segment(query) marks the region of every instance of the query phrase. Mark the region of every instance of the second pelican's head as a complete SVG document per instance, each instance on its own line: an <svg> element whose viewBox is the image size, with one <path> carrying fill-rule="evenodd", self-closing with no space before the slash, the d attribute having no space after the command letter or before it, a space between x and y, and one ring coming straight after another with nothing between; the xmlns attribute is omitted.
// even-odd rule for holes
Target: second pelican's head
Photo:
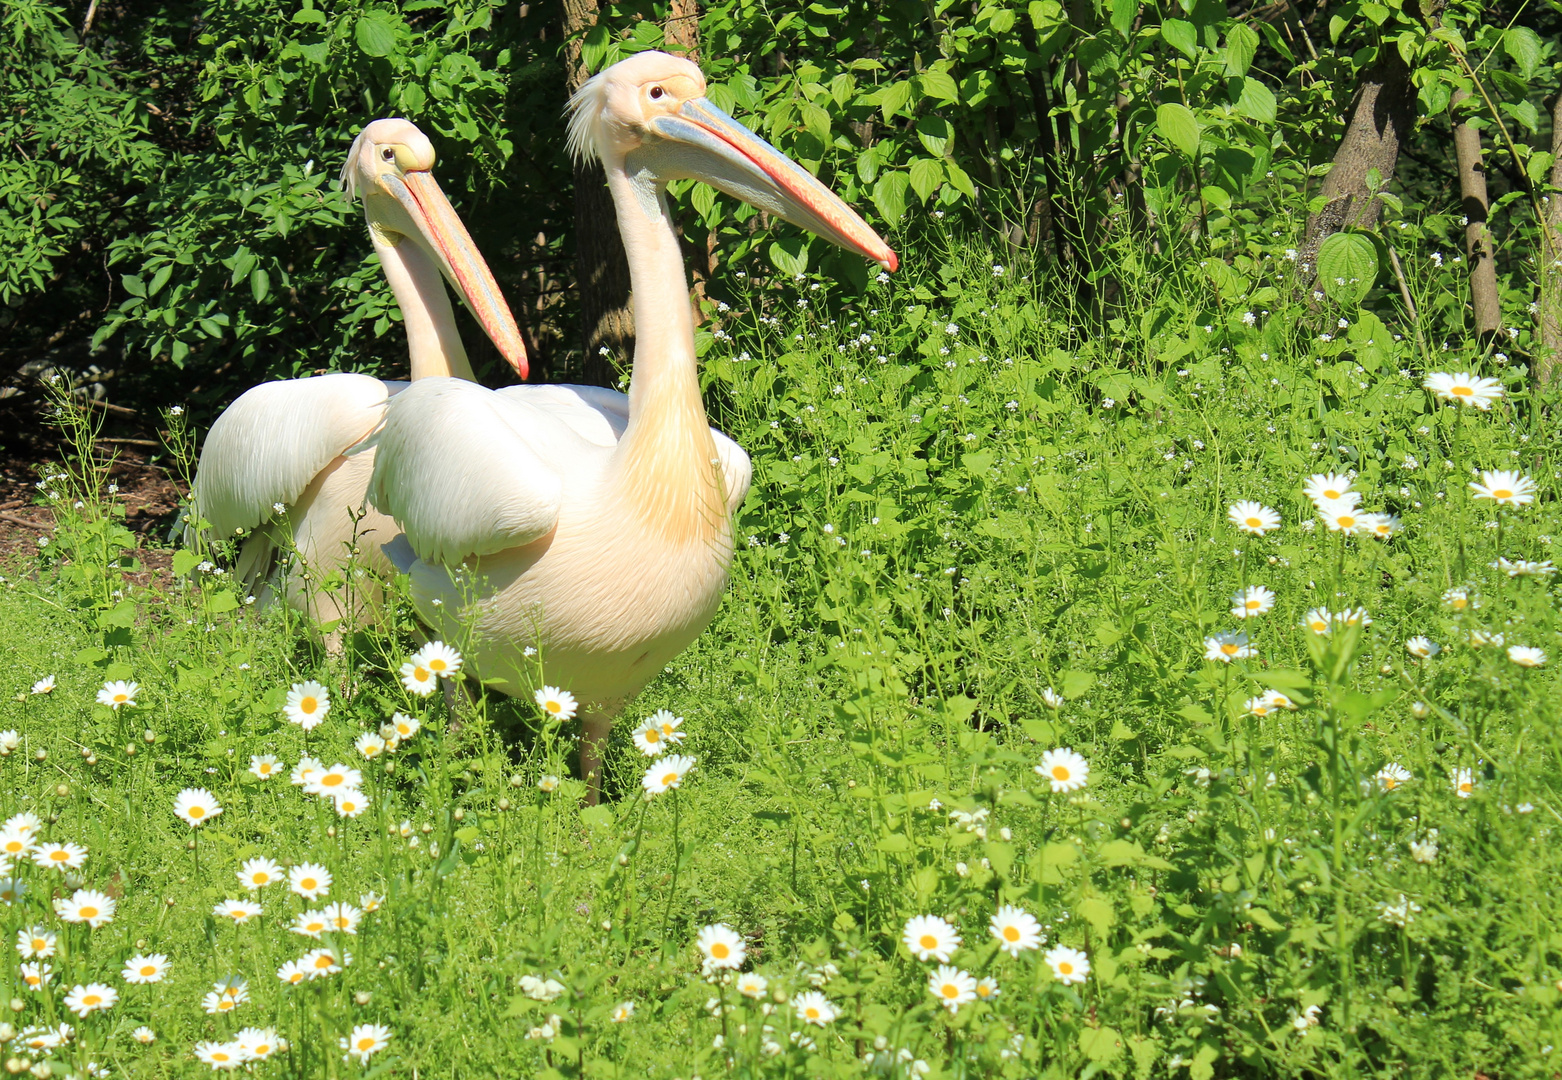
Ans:
<svg viewBox="0 0 1562 1080"><path fill-rule="evenodd" d="M597 159L608 169L620 168L631 177L644 177L660 185L681 177L699 180L894 270L899 266L896 254L853 210L809 173L705 98L706 79L693 62L651 50L623 60L590 79L571 100L568 147L577 160Z"/></svg>
<svg viewBox="0 0 1562 1080"><path fill-rule="evenodd" d="M529 372L525 347L513 316L479 250L432 175L436 154L429 140L411 121L390 117L369 123L354 140L340 178L349 197L362 197L369 228L388 245L411 241L433 261L504 357L524 380Z"/></svg>

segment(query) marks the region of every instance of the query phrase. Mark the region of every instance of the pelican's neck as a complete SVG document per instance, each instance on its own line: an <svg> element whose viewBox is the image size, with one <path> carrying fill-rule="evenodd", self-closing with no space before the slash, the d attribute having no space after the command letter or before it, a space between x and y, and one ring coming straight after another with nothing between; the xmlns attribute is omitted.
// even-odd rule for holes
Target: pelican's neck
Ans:
<svg viewBox="0 0 1562 1080"><path fill-rule="evenodd" d="M670 539L713 538L727 529L721 473L699 389L692 311L681 249L665 197L665 187L643 174L630 175L619 161L606 169L629 266L636 340L628 425L616 451L618 476L626 496L639 507L646 524Z"/></svg>
<svg viewBox="0 0 1562 1080"><path fill-rule="evenodd" d="M451 376L471 381L476 379L458 333L453 310L442 276L436 264L416 243L403 237L393 244L370 221L370 235L402 314L409 346L411 377L413 381L433 376Z"/></svg>

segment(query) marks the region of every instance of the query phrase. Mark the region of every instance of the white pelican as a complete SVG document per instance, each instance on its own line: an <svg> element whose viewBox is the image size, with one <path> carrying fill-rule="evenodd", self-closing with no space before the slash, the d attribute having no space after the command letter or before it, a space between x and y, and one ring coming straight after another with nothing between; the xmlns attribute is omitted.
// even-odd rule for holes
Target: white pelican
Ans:
<svg viewBox="0 0 1562 1080"><path fill-rule="evenodd" d="M513 386L497 391L452 379L420 380L390 403L379 444L370 500L402 527L407 541L388 544L387 555L411 575L414 604L422 617L447 641L463 641L474 673L502 692L521 696L542 681L569 690L579 701L582 721L581 769L596 799L601 746L617 713L710 622L717 608L733 550L732 515L750 486L750 462L741 448L709 425L700 394L687 280L665 193L669 180L694 177L894 269L898 257L856 214L816 179L705 99L705 79L693 62L645 51L592 77L573 99L568 143L573 154L601 159L630 263L637 346L629 395L585 386Z"/></svg>
<svg viewBox="0 0 1562 1080"><path fill-rule="evenodd" d="M288 604L325 623L361 611L374 592L361 583L343 582L339 592L321 592L322 580L345 567L355 546L360 567L389 571L379 547L399 531L389 519L371 509L355 525L352 517L362 509L374 459L373 447L352 453L383 422L387 401L408 385L359 374L343 373L265 383L246 391L217 418L204 443L190 497L195 514L208 520L217 539L245 533L235 572L265 601L280 557L291 545L299 557L289 562L283 587ZM435 376L474 380L441 276L456 289L508 362L525 378L528 364L517 326L486 264L430 172L436 158L431 143L410 121L384 118L366 126L351 147L340 177L349 196L361 196L372 242L403 314L413 381Z"/></svg>

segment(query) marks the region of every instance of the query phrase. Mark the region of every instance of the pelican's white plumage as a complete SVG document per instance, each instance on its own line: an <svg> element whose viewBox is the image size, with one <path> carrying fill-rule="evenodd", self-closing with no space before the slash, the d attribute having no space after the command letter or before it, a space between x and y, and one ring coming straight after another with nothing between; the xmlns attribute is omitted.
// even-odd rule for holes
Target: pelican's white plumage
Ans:
<svg viewBox="0 0 1562 1080"><path fill-rule="evenodd" d="M732 515L748 491L751 465L742 449L708 424L700 394L686 275L665 192L668 180L700 178L894 267L896 257L859 218L817 181L704 99L704 75L689 61L649 51L623 61L591 79L572 102L570 149L603 162L630 265L637 344L629 395L591 387L517 386L494 392L442 378L420 380L389 402L369 497L406 531L386 552L410 575L416 610L445 639L469 642L464 654L481 679L504 692L523 696L542 682L569 690L581 704L582 767L596 796L600 745L620 709L709 623L719 604L733 550Z"/></svg>
<svg viewBox="0 0 1562 1080"><path fill-rule="evenodd" d="M205 440L191 497L195 513L209 522L218 538L246 533L235 572L264 599L280 583L289 603L325 622L361 611L374 590L364 587L322 594L320 580L346 565L352 551L365 570L390 570L380 548L400 531L389 518L364 504L376 452L366 441L383 423L387 402L409 384L347 373L265 383L242 394L216 421ZM506 358L524 375L525 356L517 328L485 264L429 172L435 160L432 145L413 124L391 118L370 123L355 140L341 175L347 192L362 199L372 242L404 316L413 379L437 376L473 378L441 277L457 289ZM299 556L277 582L278 554L291 547Z"/></svg>

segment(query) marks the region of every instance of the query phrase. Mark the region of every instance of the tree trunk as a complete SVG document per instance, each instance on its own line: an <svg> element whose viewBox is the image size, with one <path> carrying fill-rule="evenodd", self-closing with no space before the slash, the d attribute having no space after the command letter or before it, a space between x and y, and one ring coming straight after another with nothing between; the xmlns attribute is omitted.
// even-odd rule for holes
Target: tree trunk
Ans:
<svg viewBox="0 0 1562 1080"><path fill-rule="evenodd" d="M1460 183L1463 214L1465 218L1466 256L1469 268L1472 303L1477 337L1488 339L1497 334L1501 326L1501 311L1495 271L1493 246L1487 220L1489 203L1479 130L1470 123L1467 114L1461 115L1459 105L1471 96L1467 90L1457 89L1452 96L1450 117L1453 122L1453 136Z"/></svg>
<svg viewBox="0 0 1562 1080"><path fill-rule="evenodd" d="M584 351L583 378L594 385L613 386L617 381L619 366L627 363L633 355L634 329L630 305L630 280L626 254L619 233L615 209L600 164L575 162L573 169L576 260L576 280L581 306L581 341ZM599 8L596 0L564 0L565 58L567 90L572 96L590 76L580 49L583 35L598 22Z"/></svg>
<svg viewBox="0 0 1562 1080"><path fill-rule="evenodd" d="M1387 185L1393 177L1401 143L1410 135L1416 118L1416 98L1410 70L1391 43L1380 47L1378 61L1364 72L1346 119L1346 128L1320 193L1326 202L1318 212L1310 215L1299 260L1308 284L1315 273L1317 251L1326 238L1349 227L1370 227L1376 223L1381 207L1368 185L1369 171L1376 169L1380 185Z"/></svg>
<svg viewBox="0 0 1562 1080"><path fill-rule="evenodd" d="M697 0L670 0L668 12L664 25L664 38L669 51L683 56L692 62L699 63L699 17Z"/></svg>
<svg viewBox="0 0 1562 1080"><path fill-rule="evenodd" d="M1055 132L1054 119L1050 115L1050 96L1048 88L1048 61L1040 55L1040 45L1033 26L1028 19L1018 19L1016 25L1020 32L1022 44L1037 57L1040 71L1028 66L1024 76L1031 92L1033 113L1036 121L1046 200L1045 231L1051 235L1060 269L1067 270L1073 263L1073 245L1077 235L1064 192L1060 139ZM1066 121L1058 119L1060 126Z"/></svg>
<svg viewBox="0 0 1562 1080"><path fill-rule="evenodd" d="M1543 384L1557 379L1562 373L1562 93L1558 93L1552 105L1552 146L1553 162L1548 179L1551 190L1542 205L1540 266L1539 327L1540 345L1536 373L1538 382Z"/></svg>

